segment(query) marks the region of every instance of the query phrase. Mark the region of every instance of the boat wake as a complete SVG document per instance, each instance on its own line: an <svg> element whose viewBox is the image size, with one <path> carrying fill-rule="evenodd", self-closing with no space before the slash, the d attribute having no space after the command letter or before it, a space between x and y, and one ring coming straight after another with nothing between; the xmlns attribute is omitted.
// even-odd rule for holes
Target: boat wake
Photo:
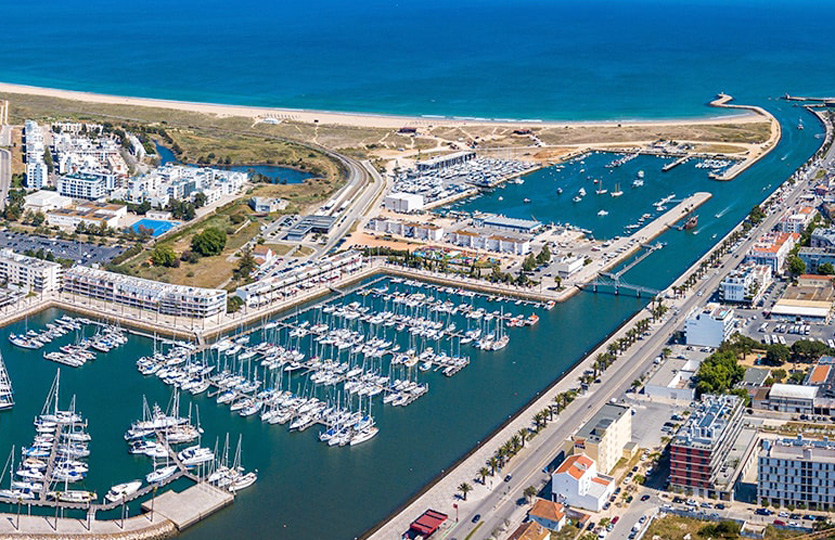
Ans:
<svg viewBox="0 0 835 540"><path fill-rule="evenodd" d="M720 218L726 214L733 206L732 204L721 211L719 213L715 214L715 218Z"/></svg>

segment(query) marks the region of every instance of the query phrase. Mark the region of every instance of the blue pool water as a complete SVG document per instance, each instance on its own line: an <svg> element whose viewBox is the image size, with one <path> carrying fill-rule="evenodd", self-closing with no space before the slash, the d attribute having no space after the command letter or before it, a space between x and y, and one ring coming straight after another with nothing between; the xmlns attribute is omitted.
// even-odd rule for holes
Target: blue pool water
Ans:
<svg viewBox="0 0 835 540"><path fill-rule="evenodd" d="M140 232L140 227L153 230L152 237L157 237L165 233L180 224L176 221L154 220L145 218L135 223L132 228L136 232Z"/></svg>

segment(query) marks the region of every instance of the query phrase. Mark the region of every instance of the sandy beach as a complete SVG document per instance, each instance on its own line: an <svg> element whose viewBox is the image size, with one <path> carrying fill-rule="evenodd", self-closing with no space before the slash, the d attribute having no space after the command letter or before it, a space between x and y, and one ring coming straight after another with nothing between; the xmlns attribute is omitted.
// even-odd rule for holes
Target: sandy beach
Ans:
<svg viewBox="0 0 835 540"><path fill-rule="evenodd" d="M753 112L743 111L737 114L685 119L670 119L558 122L531 119L515 120L460 117L420 116L401 116L395 115L258 107L119 96L30 86L0 82L0 93L22 94L58 98L92 103L149 107L196 112L224 117L240 116L263 120L268 118L314 124L337 125L356 127L396 129L403 127L450 126L448 127L485 125L515 127L543 127L644 126L648 125L659 126L696 125L723 123L747 123L764 121L762 117Z"/></svg>

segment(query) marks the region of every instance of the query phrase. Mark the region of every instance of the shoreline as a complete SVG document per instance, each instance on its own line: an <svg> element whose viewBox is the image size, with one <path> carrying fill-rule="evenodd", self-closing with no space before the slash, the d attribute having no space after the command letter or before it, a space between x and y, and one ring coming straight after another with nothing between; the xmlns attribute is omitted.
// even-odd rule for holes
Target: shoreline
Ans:
<svg viewBox="0 0 835 540"><path fill-rule="evenodd" d="M222 117L239 116L261 119L271 118L280 121L286 120L304 123L372 128L399 128L409 126L460 126L555 127L606 127L707 125L721 122L744 123L755 123L763 120L757 115L748 111L736 114L690 118L565 121L534 119L518 119L484 118L466 116L418 115L405 115L288 108L212 103L129 96L122 96L82 91L59 89L0 82L0 93L30 95L102 104L149 107L213 114Z"/></svg>

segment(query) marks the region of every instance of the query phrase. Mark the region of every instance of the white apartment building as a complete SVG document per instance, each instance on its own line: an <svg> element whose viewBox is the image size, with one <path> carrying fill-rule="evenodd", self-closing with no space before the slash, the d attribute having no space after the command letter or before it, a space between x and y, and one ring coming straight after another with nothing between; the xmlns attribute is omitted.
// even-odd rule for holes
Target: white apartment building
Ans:
<svg viewBox="0 0 835 540"><path fill-rule="evenodd" d="M763 440L758 459L757 501L778 506L790 506L815 510L832 511L835 507L835 442L824 439L823 441L808 439L799 436L795 439Z"/></svg>
<svg viewBox="0 0 835 540"><path fill-rule="evenodd" d="M773 283L771 266L748 263L736 269L726 276L720 285L720 298L725 302L755 304L761 299L766 290Z"/></svg>
<svg viewBox="0 0 835 540"><path fill-rule="evenodd" d="M25 291L45 292L58 290L61 285L62 268L61 264L19 254L9 249L1 249L0 254L0 280L6 283L10 287Z"/></svg>
<svg viewBox="0 0 835 540"><path fill-rule="evenodd" d="M63 292L75 294L166 315L191 318L208 318L226 311L227 291L218 289L210 289L164 283L77 265L65 271L63 281Z"/></svg>
<svg viewBox="0 0 835 540"><path fill-rule="evenodd" d="M30 189L41 189L48 184L48 168L45 162L41 159L34 159L26 163L26 187Z"/></svg>
<svg viewBox="0 0 835 540"><path fill-rule="evenodd" d="M786 213L780 220L777 227L783 232L788 233L802 233L814 218L817 213L813 207L809 206L803 206L797 209L789 209Z"/></svg>
<svg viewBox="0 0 835 540"><path fill-rule="evenodd" d="M703 308L695 308L686 319L684 327L686 344L691 345L717 347L732 335L734 324L734 312L732 308L722 307L712 302Z"/></svg>
<svg viewBox="0 0 835 540"><path fill-rule="evenodd" d="M202 193L206 196L207 204L213 204L223 196L238 194L248 180L248 173L208 168L204 168L167 164L145 175L129 179L126 188L118 194L127 201L138 204L147 200L156 205L165 206L170 199L186 200L191 199L198 193Z"/></svg>
<svg viewBox="0 0 835 540"><path fill-rule="evenodd" d="M598 473L595 461L583 453L570 456L552 473L552 500L574 507L578 507L595 512L601 511L607 500L614 493L615 483L612 477L604 475Z"/></svg>
<svg viewBox="0 0 835 540"><path fill-rule="evenodd" d="M746 262L753 262L754 264L770 266L773 274L779 274L782 272L786 259L794 246L799 239L800 234L792 232L772 232L761 237L752 247L746 257Z"/></svg>
<svg viewBox="0 0 835 540"><path fill-rule="evenodd" d="M375 218L368 224L373 231L397 235L406 238L413 238L426 241L441 241L444 235L444 229L436 225L428 223L408 222L400 220L380 218Z"/></svg>
<svg viewBox="0 0 835 540"><path fill-rule="evenodd" d="M507 253L517 255L525 255L531 252L530 240L523 237L514 237L505 235L495 234L489 231L475 231L466 229L462 229L457 231L450 231L446 236L446 240L451 243L458 246L474 249L482 249L499 253Z"/></svg>
<svg viewBox="0 0 835 540"><path fill-rule="evenodd" d="M104 197L109 193L108 186L108 178L110 175L112 187L112 175L84 172L86 173L75 173L59 176L57 183L57 190L59 194L76 199L96 200Z"/></svg>
<svg viewBox="0 0 835 540"><path fill-rule="evenodd" d="M317 283L326 283L338 279L344 275L353 273L362 268L362 256L359 252L349 251L322 260L314 264L304 264L299 267L280 271L274 274L264 274L270 270L268 265L258 271L264 276L253 283L238 287L234 294L242 299L247 307L252 308L264 306L294 296L303 290L315 287Z"/></svg>

